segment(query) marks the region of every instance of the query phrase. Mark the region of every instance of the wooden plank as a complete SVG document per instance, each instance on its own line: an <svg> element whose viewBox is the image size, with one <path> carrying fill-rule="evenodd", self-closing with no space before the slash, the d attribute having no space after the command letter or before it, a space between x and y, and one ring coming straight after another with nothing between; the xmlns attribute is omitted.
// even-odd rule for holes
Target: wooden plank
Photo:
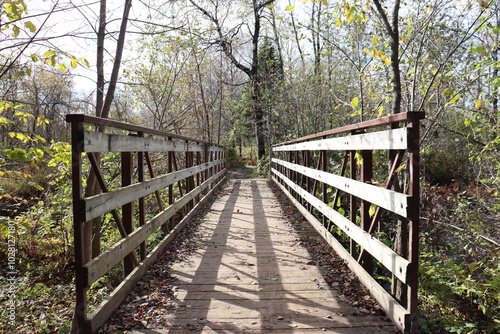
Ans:
<svg viewBox="0 0 500 334"><path fill-rule="evenodd" d="M194 207L150 253L127 277L99 306L89 317L89 320L92 333L96 332L109 318L114 311L126 297L129 292L137 282L143 276L149 265L153 263L168 244L169 244L200 209L210 196L214 194L226 179L224 178Z"/></svg>
<svg viewBox="0 0 500 334"><path fill-rule="evenodd" d="M216 178L221 176L226 172L223 170L190 192L161 212L127 236L116 243L97 257L92 260L84 266L87 272L87 287L106 273L121 261L125 256L136 248L144 241L155 231L169 219L181 208L207 188Z"/></svg>
<svg viewBox="0 0 500 334"><path fill-rule="evenodd" d="M141 132L145 134L159 135L164 137L168 137L182 140L186 140L210 145L220 146L206 141L192 138L175 134L169 133L159 130L144 127L125 123L105 118L101 118L94 116L82 114L66 114L66 121L74 124L77 123L85 123L94 124L102 126L111 127L128 131L137 132Z"/></svg>
<svg viewBox="0 0 500 334"><path fill-rule="evenodd" d="M300 196L317 209L357 243L362 247L404 283L407 281L407 270L409 265L409 261L399 255L379 240L374 238L368 233L320 200L297 185L273 168L272 172L283 181Z"/></svg>
<svg viewBox="0 0 500 334"><path fill-rule="evenodd" d="M281 189L302 214L312 225L316 230L337 253L341 257L346 261L349 267L357 276L363 285L369 289L370 293L397 327L404 332L407 326L409 317L409 312L374 280L364 269L335 238L311 213L298 202L278 180L275 176L271 176L273 180Z"/></svg>
<svg viewBox="0 0 500 334"><path fill-rule="evenodd" d="M394 150L407 149L408 145L407 136L407 128L403 127L403 128L394 129L383 131L352 135L340 137L308 141L273 147L273 151L307 151L330 150L342 151L353 150Z"/></svg>
<svg viewBox="0 0 500 334"><path fill-rule="evenodd" d="M83 152L134 152L138 151L145 152L163 152L174 151L178 152L191 151L198 151L200 152L204 150L204 146L196 143L182 141L174 141L150 138L112 134L106 134L101 132L85 131L84 134L84 138Z"/></svg>
<svg viewBox="0 0 500 334"><path fill-rule="evenodd" d="M408 217L408 201L410 196L394 191L341 176L311 168L292 163L279 159L273 158L272 161L287 168L291 169L316 180L327 184L335 188L353 195L361 199L372 203L406 218Z"/></svg>
<svg viewBox="0 0 500 334"><path fill-rule="evenodd" d="M420 111L411 111L409 112L401 113L384 117L353 124L333 129L302 137L281 143L273 145L273 147L293 143L330 136L336 134L344 133L353 131L357 131L369 128L378 127L395 123L402 122L413 121L417 121L425 118L425 113Z"/></svg>
<svg viewBox="0 0 500 334"><path fill-rule="evenodd" d="M122 205L133 201L138 198L146 196L160 189L166 188L168 186L185 178L196 174L222 163L224 160L218 160L205 163L186 169L164 175L139 183L117 189L113 191L97 195L84 199L85 207L85 219L88 221Z"/></svg>

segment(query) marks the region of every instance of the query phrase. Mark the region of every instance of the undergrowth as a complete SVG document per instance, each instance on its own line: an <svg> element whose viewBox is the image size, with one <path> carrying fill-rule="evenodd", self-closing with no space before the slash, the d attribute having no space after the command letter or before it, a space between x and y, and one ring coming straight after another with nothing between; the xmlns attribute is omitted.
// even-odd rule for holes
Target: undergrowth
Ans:
<svg viewBox="0 0 500 334"><path fill-rule="evenodd" d="M498 333L500 329L500 248L498 244L500 222L497 210L495 213L495 196L483 186L472 183L454 183L450 185L434 186L424 185L424 191L422 219L419 300L421 317L420 321L421 331L427 333L439 332L446 333Z"/></svg>

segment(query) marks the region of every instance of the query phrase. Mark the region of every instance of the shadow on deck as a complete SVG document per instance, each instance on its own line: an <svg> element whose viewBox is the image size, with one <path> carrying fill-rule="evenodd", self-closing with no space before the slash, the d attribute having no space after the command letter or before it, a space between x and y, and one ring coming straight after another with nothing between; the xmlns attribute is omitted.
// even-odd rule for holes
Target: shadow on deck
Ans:
<svg viewBox="0 0 500 334"><path fill-rule="evenodd" d="M316 332L339 333L397 333L396 327L382 317L363 313L339 300L337 292L330 287L317 265L307 250L297 243L298 233L283 216L282 209L267 180L245 179L235 179L228 182L219 198L214 202L198 228L196 235L197 250L183 261L176 261L168 270L171 277L167 281L174 291L176 310L165 311L160 316L162 320L152 325L143 322L143 327L151 329L130 329L129 333L268 333L312 333ZM313 238L321 238L311 227L300 231ZM134 314L140 318L139 309ZM161 293L156 290L147 293Z"/></svg>

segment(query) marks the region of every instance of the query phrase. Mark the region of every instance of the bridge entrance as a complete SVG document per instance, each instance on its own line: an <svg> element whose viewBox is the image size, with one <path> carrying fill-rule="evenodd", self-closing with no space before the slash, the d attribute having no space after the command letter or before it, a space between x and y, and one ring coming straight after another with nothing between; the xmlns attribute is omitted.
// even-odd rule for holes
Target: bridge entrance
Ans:
<svg viewBox="0 0 500 334"><path fill-rule="evenodd" d="M81 333L94 333L104 324L151 265L205 202L215 194L226 178L225 149L212 143L85 115L67 115L72 127L74 231L76 282L76 303L74 331ZM405 113L343 127L273 146L271 164L271 179L289 198L324 240L342 257L397 327L404 332L416 332L418 325L416 316L418 276L419 200L419 122L424 113ZM292 233L283 220L266 180L239 180L232 182L228 192L207 217L202 229L206 247L193 262L174 267L185 307L190 308L204 330L211 331L220 326L234 326L234 320L246 330L296 329L311 330L329 328L340 333L351 333L350 329L366 327L362 332L384 330L387 325L373 318L351 320L335 298L335 292L327 288L312 260L303 252L286 243ZM100 304L89 304L92 292L102 277L115 270L121 270L124 278ZM192 313L186 312L187 318L180 315L165 316L170 330L185 330ZM115 241L100 237L100 224L104 221L115 226L120 235ZM398 234L396 250L385 236L386 227ZM120 183L116 177L106 177L106 172L117 172L108 163L114 160L119 166ZM385 166L382 173L376 171L376 167ZM390 280L392 291L384 284Z"/></svg>

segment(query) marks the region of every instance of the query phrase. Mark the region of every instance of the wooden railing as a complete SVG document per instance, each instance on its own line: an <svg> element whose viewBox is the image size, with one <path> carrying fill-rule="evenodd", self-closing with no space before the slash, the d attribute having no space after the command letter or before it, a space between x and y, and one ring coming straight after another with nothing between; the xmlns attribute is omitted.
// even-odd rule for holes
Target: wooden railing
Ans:
<svg viewBox="0 0 500 334"><path fill-rule="evenodd" d="M423 112L409 112L343 127L275 145L272 149L271 177L276 182L323 237L347 263L394 323L404 332L417 332L417 301L419 242L419 121L425 117Z"/></svg>
<svg viewBox="0 0 500 334"><path fill-rule="evenodd" d="M226 172L225 151L222 147L200 140L86 115L68 115L66 120L72 124L72 171L76 285L76 306L73 330L79 333L93 333L101 327L163 249L168 245L201 205L223 181ZM115 268L123 272L123 279L103 302L94 306L93 311L89 312L89 291L100 278ZM120 231L114 233L115 239L111 243L108 236L100 238L100 224L105 222ZM86 197L84 193L84 180L88 188L93 177L98 191ZM83 164L84 160L91 164Z"/></svg>

